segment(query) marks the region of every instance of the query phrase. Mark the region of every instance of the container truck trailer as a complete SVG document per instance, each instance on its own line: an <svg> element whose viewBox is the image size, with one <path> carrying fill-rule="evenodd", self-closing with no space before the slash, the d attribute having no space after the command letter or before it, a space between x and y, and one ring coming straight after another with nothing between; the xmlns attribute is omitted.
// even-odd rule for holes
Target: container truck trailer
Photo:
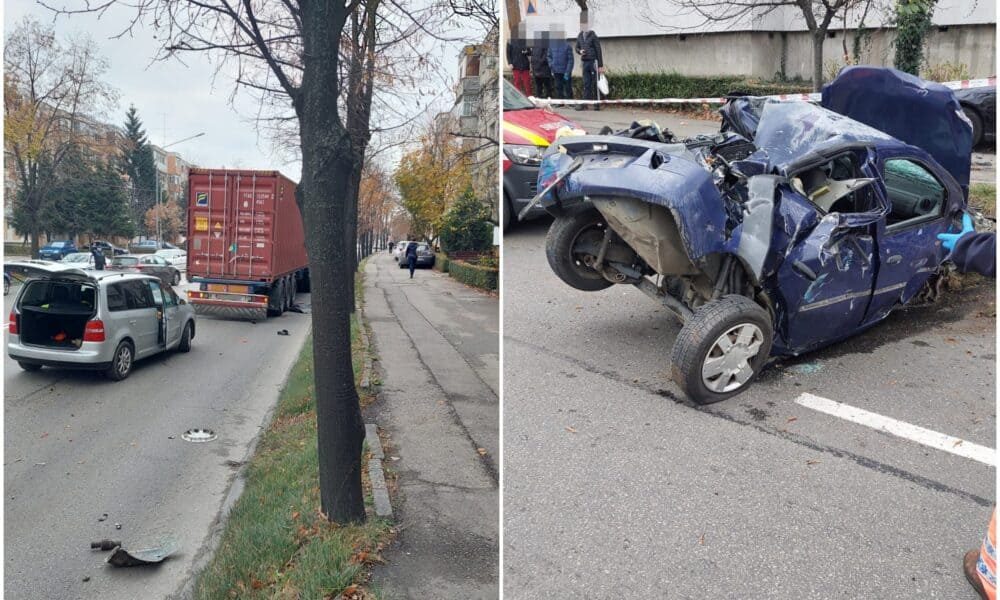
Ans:
<svg viewBox="0 0 1000 600"><path fill-rule="evenodd" d="M256 321L280 314L293 305L296 292L308 292L310 284L302 220L295 198L296 183L276 171L260 171L213 169L191 169L189 177L187 271L189 280L199 287L188 292L188 298L197 313Z"/></svg>

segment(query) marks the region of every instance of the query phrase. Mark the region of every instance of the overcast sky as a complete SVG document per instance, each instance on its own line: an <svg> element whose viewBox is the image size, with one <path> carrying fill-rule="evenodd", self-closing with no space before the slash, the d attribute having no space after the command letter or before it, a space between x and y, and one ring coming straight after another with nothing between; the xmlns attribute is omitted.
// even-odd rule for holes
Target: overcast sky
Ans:
<svg viewBox="0 0 1000 600"><path fill-rule="evenodd" d="M175 60L151 63L159 47L152 27L137 28L131 37L111 39L124 29L133 10L116 6L99 19L96 15L60 16L55 23L57 38L76 32L87 32L110 64L106 77L107 82L118 90L119 109L108 116L107 121L119 125L124 121L124 113L130 104L135 104L151 142L161 146L203 132L205 136L169 147L197 166L257 169L278 169L297 181L302 167L298 162L292 163L272 152L270 141L256 132L252 119L256 113L257 103L243 92L231 104L232 80L222 72L213 80L215 68L206 56L196 53L183 55L184 65ZM5 36L25 15L33 15L45 23L52 23L52 13L32 0L3 0ZM457 56L463 44L458 42L428 42L425 53L441 65L444 76L452 82L457 75ZM402 106L400 111L411 115L426 109L433 113L450 108L453 99L444 94L428 109L425 95L419 108L415 99L410 106ZM382 159L390 163L398 160L399 153L391 150ZM75 6L74 0L53 0L55 6ZM470 30L470 36L481 35Z"/></svg>

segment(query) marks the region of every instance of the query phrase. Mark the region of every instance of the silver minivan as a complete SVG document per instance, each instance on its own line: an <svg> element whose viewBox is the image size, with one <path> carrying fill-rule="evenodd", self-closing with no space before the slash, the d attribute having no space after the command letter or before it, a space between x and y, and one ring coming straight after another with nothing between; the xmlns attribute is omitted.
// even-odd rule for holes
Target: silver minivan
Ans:
<svg viewBox="0 0 1000 600"><path fill-rule="evenodd" d="M46 366L80 369L104 370L111 380L124 380L131 372L134 362L166 350L189 351L195 334L195 314L193 308L168 285L153 276L109 271L86 271L66 265L36 261L5 263L5 271L25 279L9 315L8 355L25 370L34 371Z"/></svg>

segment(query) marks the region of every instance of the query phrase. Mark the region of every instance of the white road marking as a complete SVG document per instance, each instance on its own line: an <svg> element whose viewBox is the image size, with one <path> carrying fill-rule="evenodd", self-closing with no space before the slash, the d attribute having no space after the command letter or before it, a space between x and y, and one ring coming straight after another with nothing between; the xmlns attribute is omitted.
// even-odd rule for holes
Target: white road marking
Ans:
<svg viewBox="0 0 1000 600"><path fill-rule="evenodd" d="M941 433L937 432L825 398L804 392L795 400L797 404L837 417L873 428L933 448L977 461L990 466L996 467L996 450Z"/></svg>

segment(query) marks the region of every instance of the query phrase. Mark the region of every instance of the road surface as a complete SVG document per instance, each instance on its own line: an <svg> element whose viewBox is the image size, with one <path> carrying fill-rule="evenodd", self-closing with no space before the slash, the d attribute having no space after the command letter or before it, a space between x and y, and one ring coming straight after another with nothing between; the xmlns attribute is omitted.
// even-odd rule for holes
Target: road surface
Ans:
<svg viewBox="0 0 1000 600"><path fill-rule="evenodd" d="M504 586L506 598L619 597L824 599L829 598L975 598L960 568L963 554L981 543L994 501L995 467L819 411L803 400L805 392L960 439L960 444L985 446L995 458L995 303L992 280L948 295L938 304L904 310L860 336L770 368L744 394L703 409L685 401L670 379L670 349L680 327L668 312L628 285L590 294L568 288L549 270L544 253L545 219L519 226L504 237Z"/></svg>
<svg viewBox="0 0 1000 600"><path fill-rule="evenodd" d="M46 369L33 373L24 372L4 354L5 432L4 448L5 598L110 599L154 599L171 597L191 574L240 462L246 459L248 446L260 429L308 332L311 320L308 314L289 313L257 324L200 317L191 353L165 353L138 363L129 378L115 384L99 373ZM89 542L107 538L124 541L126 548L141 548L168 537L180 543L180 553L157 567L115 569L102 562L108 553L89 550ZM219 435L216 441L201 444L182 441L181 434L189 428L211 428ZM5 299L5 316L17 290L16 286ZM297 302L308 305L309 295L300 293ZM289 329L290 336L276 336L277 329Z"/></svg>

